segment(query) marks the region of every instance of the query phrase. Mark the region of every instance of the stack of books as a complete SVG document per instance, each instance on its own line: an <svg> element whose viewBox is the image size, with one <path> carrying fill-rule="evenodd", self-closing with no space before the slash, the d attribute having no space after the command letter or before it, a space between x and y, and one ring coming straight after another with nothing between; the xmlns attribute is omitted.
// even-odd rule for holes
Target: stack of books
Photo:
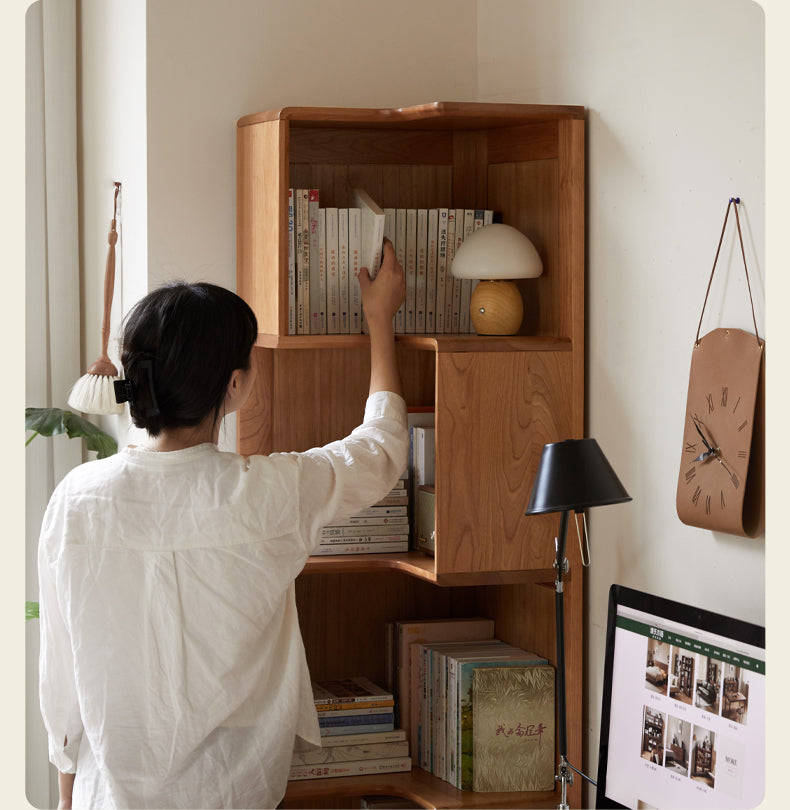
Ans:
<svg viewBox="0 0 790 810"><path fill-rule="evenodd" d="M322 747L313 751L293 754L289 779L296 780L337 777L380 773L410 771L412 763L409 754L409 746L404 729L395 729L390 732L385 732L327 737L322 740Z"/></svg>
<svg viewBox="0 0 790 810"><path fill-rule="evenodd" d="M378 686L362 675L338 680L313 682L313 692L322 739L322 748L302 753L294 752L289 778L294 780L405 771L412 769L405 730L394 728L394 699L392 693Z"/></svg>
<svg viewBox="0 0 790 810"><path fill-rule="evenodd" d="M416 643L412 651L411 684L411 725L416 731L417 746L412 753L420 767L460 789L483 789L491 791L551 789L554 763L554 672L545 658L497 639L485 639L476 641ZM498 714L499 722L493 726L487 721L482 735L475 725L479 716L489 718L497 711L496 700L490 700L482 707L474 687L478 673L490 668L497 668L498 678L495 682L501 699L511 692L521 695L518 701L510 701L506 712ZM514 758L503 765L496 778L482 775L478 755L481 751L496 750L496 742L508 741L507 749ZM531 783L517 777L524 769L517 765L518 756L523 756L525 745L533 757L539 759L539 768L529 770ZM476 784L486 784L485 788L475 788Z"/></svg>
<svg viewBox="0 0 790 810"><path fill-rule="evenodd" d="M322 737L377 732L390 732L394 730L394 699L392 693L378 686L363 676L354 676L339 680L312 682L313 694Z"/></svg>
<svg viewBox="0 0 790 810"><path fill-rule="evenodd" d="M366 553L391 553L409 551L409 517L408 512L409 496L407 487L406 470L403 475L392 490L382 499L372 506L338 523L330 524L323 528L320 543L312 556L319 556Z"/></svg>
<svg viewBox="0 0 790 810"><path fill-rule="evenodd" d="M451 270L454 253L471 232L495 221L491 209L431 208L382 208L362 189L353 189L353 207L320 207L320 189L289 189L288 223L289 227L289 334L354 334L366 331L358 280L359 269L366 266L374 277L380 265L383 237L389 238L406 275L406 300L395 317L395 332L402 334L434 334L471 333L473 329L469 315L469 304L474 281L453 278Z"/></svg>

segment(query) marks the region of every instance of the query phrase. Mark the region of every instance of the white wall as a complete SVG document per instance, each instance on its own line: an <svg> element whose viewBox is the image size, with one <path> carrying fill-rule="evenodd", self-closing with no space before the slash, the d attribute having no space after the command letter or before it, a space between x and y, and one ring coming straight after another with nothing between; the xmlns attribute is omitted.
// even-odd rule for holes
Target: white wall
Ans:
<svg viewBox="0 0 790 810"><path fill-rule="evenodd" d="M235 290L235 152L236 120L246 114L286 106L355 106L394 107L434 100L462 100L474 97L476 76L475 3L471 0L436 0L430 3L412 0L384 4L353 0L324 3L313 0L227 0L172 0L148 3L148 279L150 287L175 278L212 281ZM235 421L228 418L219 445L235 447Z"/></svg>
<svg viewBox="0 0 790 810"><path fill-rule="evenodd" d="M147 166L146 60L146 3L110 2L103 0L79 0L80 43L80 210L83 292L83 362L85 370L100 354L105 270L108 248L108 235L113 209L114 182L120 182L115 286L112 310L109 355L119 369L118 327L124 314L133 303L148 292L148 244L147 221L148 197ZM117 436L122 445L137 433L126 417L95 417L102 427Z"/></svg>
<svg viewBox="0 0 790 810"><path fill-rule="evenodd" d="M765 189L764 16L760 6L748 0L595 0L487 0L478 5L479 100L582 104L588 108L587 284L588 350L588 434L596 438L634 500L630 504L593 510L588 518L593 561L587 577L587 769L595 773L597 754L607 596L613 582L764 624L764 537L748 540L687 527L676 518L675 499L691 351L728 199L738 196L759 331L765 337ZM720 325L754 330L732 213L703 323L702 334Z"/></svg>

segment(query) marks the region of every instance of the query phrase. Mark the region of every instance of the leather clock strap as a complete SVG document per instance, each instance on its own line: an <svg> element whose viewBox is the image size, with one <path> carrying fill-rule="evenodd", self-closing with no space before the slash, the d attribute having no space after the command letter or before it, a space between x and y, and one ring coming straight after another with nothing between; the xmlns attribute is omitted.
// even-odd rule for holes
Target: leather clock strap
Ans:
<svg viewBox="0 0 790 810"><path fill-rule="evenodd" d="M727 225L730 207L734 206L738 235L746 277L755 332L755 337L759 346L762 347L762 342L759 338L753 301L741 229L738 211L738 206L740 202L740 198L730 198L725 214L724 222L707 288L698 326L695 342L695 346L699 344L699 335L705 308L707 301Z"/></svg>

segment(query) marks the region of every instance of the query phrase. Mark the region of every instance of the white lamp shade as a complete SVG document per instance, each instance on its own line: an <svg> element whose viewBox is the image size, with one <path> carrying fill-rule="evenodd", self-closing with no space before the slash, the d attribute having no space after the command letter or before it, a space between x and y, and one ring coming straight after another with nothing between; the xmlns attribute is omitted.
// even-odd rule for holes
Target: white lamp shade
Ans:
<svg viewBox="0 0 790 810"><path fill-rule="evenodd" d="M530 240L516 228L505 224L493 223L473 232L464 240L455 254L451 268L452 275L458 278L503 280L510 279L539 277L543 271L542 261L536 249Z"/></svg>

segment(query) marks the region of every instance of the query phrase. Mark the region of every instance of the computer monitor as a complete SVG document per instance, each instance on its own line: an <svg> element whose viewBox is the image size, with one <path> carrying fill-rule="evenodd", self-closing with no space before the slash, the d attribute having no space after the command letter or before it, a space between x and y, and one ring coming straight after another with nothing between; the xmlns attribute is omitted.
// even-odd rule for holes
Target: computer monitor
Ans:
<svg viewBox="0 0 790 810"><path fill-rule="evenodd" d="M761 803L765 789L765 628L615 584L610 590L600 736L596 808L753 808Z"/></svg>

